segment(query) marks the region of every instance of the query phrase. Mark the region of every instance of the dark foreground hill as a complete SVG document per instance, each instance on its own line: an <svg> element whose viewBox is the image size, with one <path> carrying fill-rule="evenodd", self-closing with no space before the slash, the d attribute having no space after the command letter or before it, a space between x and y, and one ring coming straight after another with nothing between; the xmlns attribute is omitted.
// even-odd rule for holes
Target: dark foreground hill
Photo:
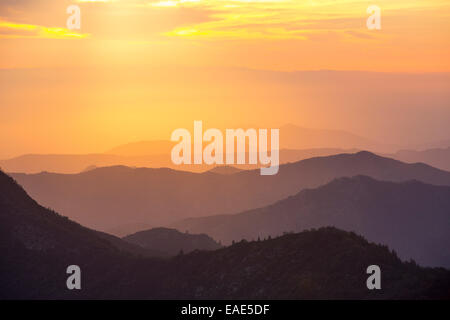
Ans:
<svg viewBox="0 0 450 320"><path fill-rule="evenodd" d="M421 265L450 267L450 186L434 186L415 181L399 183L380 181L364 176L357 176L352 178L340 178L322 187L304 190L296 195L268 206L234 215L225 215L188 219L172 225L180 230L187 230L192 233L206 233L216 239L229 244L232 240L253 239L260 237L275 236L291 231L297 232L307 229L328 226L332 226L349 231L354 231L372 241L384 244L397 251L400 257L407 259L412 258Z"/></svg>
<svg viewBox="0 0 450 320"><path fill-rule="evenodd" d="M335 178L363 174L380 180L395 181L404 181L414 179L436 185L450 185L450 172L439 170L423 164L406 164L396 160L380 157L368 152L360 152L355 154L342 154L333 156L313 158L281 166L277 175L269 176L261 176L259 170L243 171L227 175L208 172L201 174L164 169L117 167L100 168L78 174L71 175L44 173L34 175L14 174L13 176L27 191L38 202L86 226L103 231L115 230L116 234L127 235L120 232L120 226L137 225L137 230L126 228L127 232L133 232L149 227L168 225L184 218L233 213L265 206L295 194L305 188L314 188L330 182Z"/></svg>
<svg viewBox="0 0 450 320"><path fill-rule="evenodd" d="M0 297L48 297L59 295L65 276L65 268L70 265L79 263L92 267L91 272L102 272L102 264L106 261L124 256L145 255L153 255L150 251L123 241L119 238L103 233L88 229L52 211L42 207L29 197L21 187L11 178L0 171Z"/></svg>
<svg viewBox="0 0 450 320"><path fill-rule="evenodd" d="M179 254L180 252L187 253L197 250L215 250L221 248L221 245L213 239L205 234L194 234L182 233L175 229L163 228L155 228L149 230L141 231L127 236L122 239L130 243L155 251L161 251L171 256Z"/></svg>
<svg viewBox="0 0 450 320"><path fill-rule="evenodd" d="M420 299L449 298L450 286L450 274L449 270L422 268L413 263L403 263L387 247L371 244L358 235L329 228L282 236L276 239L249 243L242 242L227 248L211 251L199 251L169 259L150 258L136 255L120 249L101 234L85 228L38 205L9 177L0 172L0 299L56 299L101 299L257 299L332 299L352 298L357 299L398 299L409 298ZM382 290L370 292L366 286L366 268L373 263L381 267ZM66 268L70 265L78 265L81 269L81 290L70 291L66 287Z"/></svg>
<svg viewBox="0 0 450 320"><path fill-rule="evenodd" d="M231 299L366 299L421 298L430 297L450 298L450 271L443 269L423 269L412 263L404 263L386 247L368 243L365 239L353 233L344 232L334 228L322 228L318 230L308 231L297 234L288 234L272 240L249 242L241 242L230 247L212 252L197 252L168 261L162 275L161 291L150 298L159 297L162 292L164 298ZM368 290L366 284L367 277L366 268L373 264L380 266L383 275L382 290L377 292ZM137 287L146 285L136 283Z"/></svg>

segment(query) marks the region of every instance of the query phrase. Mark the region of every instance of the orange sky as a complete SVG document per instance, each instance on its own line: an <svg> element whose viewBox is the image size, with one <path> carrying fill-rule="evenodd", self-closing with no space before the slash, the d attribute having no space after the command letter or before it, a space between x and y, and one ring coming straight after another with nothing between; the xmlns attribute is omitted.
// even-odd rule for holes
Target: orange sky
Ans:
<svg viewBox="0 0 450 320"><path fill-rule="evenodd" d="M401 71L450 71L450 3L445 0L378 0L374 2L355 0L168 0L164 1L128 0L76 1L56 0L3 0L0 5L0 32L2 57L0 67L41 67L110 64L172 65L176 63L185 65L234 66L275 70L305 70L323 69L346 70ZM65 29L67 16L66 7L75 2L81 7L82 27L77 34ZM382 9L382 30L374 31L366 29L367 8L371 4L376 4Z"/></svg>
<svg viewBox="0 0 450 320"><path fill-rule="evenodd" d="M407 131L416 130L421 140L449 138L450 133L444 128L449 119L449 79L446 75L428 79L417 73L435 72L450 72L450 2L445 0L379 0L371 2L356 0L177 0L159 1L127 0L93 1L39 0L1 0L0 6L0 93L0 158L29 152L89 152L102 151L121 143L154 138L167 138L175 127L191 125L193 120L205 120L208 126L229 126L240 125L271 126L292 122L303 126L345 129L377 139L385 139L388 135L403 143L409 139ZM325 79L306 76L296 80L289 71L324 69L416 73L399 84L397 76L381 79L367 78L367 74L341 74L338 85ZM76 3L81 7L81 31L66 30L67 6ZM367 30L367 6L377 4L382 10L382 30Z"/></svg>

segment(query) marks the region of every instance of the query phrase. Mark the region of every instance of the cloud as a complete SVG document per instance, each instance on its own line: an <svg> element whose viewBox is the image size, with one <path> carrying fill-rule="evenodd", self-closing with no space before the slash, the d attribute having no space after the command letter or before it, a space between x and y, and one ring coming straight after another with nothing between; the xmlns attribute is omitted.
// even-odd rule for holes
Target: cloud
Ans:
<svg viewBox="0 0 450 320"><path fill-rule="evenodd" d="M368 17L366 10L368 5L366 0L311 0L305 1L293 0L157 0L150 5L168 11L183 8L189 8L200 11L207 9L210 13L210 21L194 24L180 26L164 34L175 37L215 39L219 38L258 39L305 39L322 33L326 34L331 32L343 34L343 40L349 31L367 31L365 22ZM415 16L422 11L432 9L448 12L450 7L444 0L423 0L403 1L377 0L382 10L383 17L406 12L414 12ZM361 39L370 39L371 35L365 35L361 33L352 35Z"/></svg>
<svg viewBox="0 0 450 320"><path fill-rule="evenodd" d="M367 33L366 22L368 15L366 11L368 4L366 0L60 0L56 2L52 0L3 0L0 5L0 15L4 20L36 25L62 26L65 21L65 7L76 2L82 8L83 31L91 34L93 38L148 40L152 37L165 36L171 38L212 39L242 39L295 40L316 39L338 34L339 39L368 41L375 37ZM400 17L409 12L409 16L418 17L427 10L434 10L432 15L449 13L450 6L447 0L376 0L382 11L382 22L389 18L391 30L395 27L405 29L409 27L404 25L405 20Z"/></svg>
<svg viewBox="0 0 450 320"><path fill-rule="evenodd" d="M72 31L65 28L51 28L37 25L27 24L22 24L6 21L0 21L0 38L5 39L29 38L42 39L62 39L75 38L79 39L88 37L88 34L83 34Z"/></svg>

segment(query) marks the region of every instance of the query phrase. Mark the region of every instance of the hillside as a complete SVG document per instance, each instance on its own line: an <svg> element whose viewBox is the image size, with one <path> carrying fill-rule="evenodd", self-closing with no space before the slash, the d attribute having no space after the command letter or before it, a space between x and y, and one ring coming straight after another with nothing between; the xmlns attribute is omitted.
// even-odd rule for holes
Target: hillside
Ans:
<svg viewBox="0 0 450 320"><path fill-rule="evenodd" d="M241 242L229 247L212 252L200 252L178 257L168 262L161 276L162 288L161 292L165 292L164 298L229 299L382 299L429 298L433 297L450 298L450 271L442 269L423 269L412 263L403 263L386 247L372 244L356 234L341 231L334 228L320 228L322 229L287 235L272 240L249 242ZM373 264L379 265L382 271L382 291L367 291L366 282L367 277L366 268ZM144 291L147 282L135 284Z"/></svg>
<svg viewBox="0 0 450 320"><path fill-rule="evenodd" d="M122 238L125 241L153 251L160 251L172 256L179 254L180 252L187 253L197 250L215 250L221 248L221 245L205 234L194 234L182 233L175 229L161 228L154 228L154 229L142 231L136 233Z"/></svg>
<svg viewBox="0 0 450 320"><path fill-rule="evenodd" d="M42 207L29 197L23 189L11 178L0 171L0 253L1 257L0 266L0 298L34 298L63 297L61 288L65 283L66 276L65 271L68 265L76 264L89 269L89 273L101 273L105 264L111 265L113 271L116 261L125 260L134 255L149 256L157 253L148 250L123 241L116 237L86 228L48 209Z"/></svg>
<svg viewBox="0 0 450 320"><path fill-rule="evenodd" d="M83 227L40 206L25 193L11 178L0 172L0 281L0 299L239 299L343 299L418 298L422 299L449 298L450 271L442 269L423 269L412 263L402 263L387 247L371 244L359 236L332 228L287 235L271 240L252 242L241 242L229 247L213 251L198 251L168 259L151 258L124 250L120 250L101 234ZM366 287L366 267L373 264L379 265L382 271L382 291L369 291ZM67 290L65 286L67 277L66 268L74 264L80 266L82 271L82 290Z"/></svg>
<svg viewBox="0 0 450 320"><path fill-rule="evenodd" d="M278 235L290 231L298 232L306 229L327 226L334 226L343 230L354 231L372 241L384 244L397 251L402 258L407 259L412 258L422 265L450 267L450 195L450 187L429 185L416 181L397 183L378 181L361 175L351 178L341 178L319 188L303 190L296 195L268 206L234 215L226 215L184 220L172 226L193 233L205 232L216 239L230 244L232 240L249 239Z"/></svg>
<svg viewBox="0 0 450 320"><path fill-rule="evenodd" d="M12 178L0 171L0 234L2 245L7 248L7 244L16 245L32 251L45 252L60 252L65 256L70 256L74 253L78 254L98 251L114 254L121 252L128 254L134 254L145 255L152 252L123 241L117 237L86 228L51 210L41 206L31 198L27 194Z"/></svg>
<svg viewBox="0 0 450 320"><path fill-rule="evenodd" d="M209 172L199 174L168 169L161 169L118 167L99 168L87 172L71 175L44 173L32 175L11 174L27 191L37 201L86 226L103 231L115 230L116 234L124 234L120 230L121 225L126 226L127 232L135 232L143 229L131 230L128 225L148 225L152 227L168 225L184 218L234 213L268 205L294 194L305 188L314 188L327 183L338 177L365 175L381 180L396 181L404 181L414 179L437 185L450 185L450 172L442 171L423 164L406 164L396 160L380 157L368 152L360 152L355 154L342 154L333 156L313 158L281 166L278 174L271 176L261 176L259 170L242 171L231 175L216 174Z"/></svg>

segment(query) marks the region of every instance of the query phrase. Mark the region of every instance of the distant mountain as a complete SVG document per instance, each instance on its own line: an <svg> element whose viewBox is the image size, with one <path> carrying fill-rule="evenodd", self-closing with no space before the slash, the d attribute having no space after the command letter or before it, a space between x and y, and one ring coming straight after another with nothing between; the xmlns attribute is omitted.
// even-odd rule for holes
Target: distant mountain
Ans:
<svg viewBox="0 0 450 320"><path fill-rule="evenodd" d="M340 130L333 130L306 128L291 124L280 126L280 149L293 149L297 150L302 149L354 149L375 150L379 151L390 147L363 137L356 135L352 133ZM170 154L172 147L177 143L167 140L150 140L131 143L119 146L105 153L124 156L143 156L159 154Z"/></svg>
<svg viewBox="0 0 450 320"><path fill-rule="evenodd" d="M280 163L283 164L292 162L296 162L307 159L311 158L329 156L346 153L356 153L362 150L353 148L349 149L329 148L320 148L298 149L290 149L286 148L280 150Z"/></svg>
<svg viewBox="0 0 450 320"><path fill-rule="evenodd" d="M228 166L224 165L226 166L219 166L212 168L214 169L209 170L209 172L220 174L225 174L225 175L229 174L233 174L241 171L242 170L233 166Z"/></svg>
<svg viewBox="0 0 450 320"><path fill-rule="evenodd" d="M0 160L0 168L6 172L34 173L47 172L72 174L81 172L93 167L122 166L136 167L165 168L195 172L203 172L213 169L216 165L174 165L171 160L171 150L176 143L168 140L150 140L123 144L103 153L87 154L31 154L23 155L9 159ZM383 152L391 152L391 148L345 131L302 128L294 125L285 125L280 128L280 164L294 162L313 157L334 155L341 153L352 153L361 150L371 150ZM255 169L256 165L234 165L238 168L246 170Z"/></svg>
<svg viewBox="0 0 450 320"><path fill-rule="evenodd" d="M36 173L45 172L68 173L72 174L84 171L88 168L120 165L135 166L151 166L158 159L156 155L154 159L143 157L128 157L106 154L88 154L74 155L52 154L29 154L5 160L0 160L0 166L4 171L9 172Z"/></svg>
<svg viewBox="0 0 450 320"><path fill-rule="evenodd" d="M450 139L442 139L444 140L439 140L429 141L424 143L412 144L408 145L407 149L421 150L434 149L445 149L449 147L450 147Z"/></svg>
<svg viewBox="0 0 450 320"><path fill-rule="evenodd" d="M357 149L371 150L375 151L390 150L395 149L395 146L385 145L363 137L345 131L337 130L314 129L301 127L291 124L280 127L280 144L282 149L300 149L323 148Z"/></svg>
<svg viewBox="0 0 450 320"><path fill-rule="evenodd" d="M326 157L313 158L294 163L282 165L277 175L269 176L261 176L259 170L243 171L228 175L219 174L208 172L199 174L168 169L158 169L118 167L101 168L78 174L70 175L46 173L32 175L11 174L27 191L31 196L45 206L50 207L84 225L99 230L119 230L122 225L142 225L161 226L168 225L184 218L234 213L267 205L295 194L305 188L314 188L327 183L338 177L365 175L381 180L394 181L404 181L413 179L436 185L450 185L450 172L442 171L423 164L406 164L396 160L380 157L368 152L361 152L354 154L344 154ZM127 228L127 232L139 231Z"/></svg>
<svg viewBox="0 0 450 320"><path fill-rule="evenodd" d="M154 154L143 146L150 146L158 142L148 141L116 148L111 151L117 150L120 155L112 154L86 154L74 155L48 154L33 154L25 155L5 160L0 160L0 167L6 172L34 173L47 172L72 174L90 170L96 167L116 166L120 165L132 167L167 168L195 172L202 172L215 169L216 165L174 165L171 160L170 149L166 150L168 152L161 154L157 153L165 150L163 148L155 149ZM294 150L280 150L280 163L285 163L299 161L307 158L332 155L347 152L357 152L353 149L346 150L342 149L324 148L318 148L316 149ZM233 167L246 170L258 168L257 165L234 165ZM142 153L148 153L151 155L138 155L128 156L126 150L128 150L128 146L131 148L129 154L139 154L139 151L131 152L135 149L143 148ZM168 141L166 142L160 142L162 145L172 143Z"/></svg>
<svg viewBox="0 0 450 320"><path fill-rule="evenodd" d="M82 171L89 166L96 165L99 163L112 165L117 164L118 157L109 155L97 154L75 155L61 155L55 154L49 155L33 154L29 154L5 160L0 160L0 166L4 171L9 172L37 173L45 171L49 172L72 173L77 173Z"/></svg>
<svg viewBox="0 0 450 320"><path fill-rule="evenodd" d="M215 250L221 248L221 245L205 234L194 234L182 233L175 229L161 228L155 228L149 230L141 231L134 234L123 237L123 240L136 245L155 251L160 251L172 256L179 254L180 252L187 253L197 250Z"/></svg>
<svg viewBox="0 0 450 320"><path fill-rule="evenodd" d="M93 165L87 167L82 171L80 172L87 172L98 168L97 166Z"/></svg>
<svg viewBox="0 0 450 320"><path fill-rule="evenodd" d="M410 163L422 162L443 170L450 171L450 147L439 149L439 148L420 151L410 150L401 150L389 156L398 160Z"/></svg>
<svg viewBox="0 0 450 320"><path fill-rule="evenodd" d="M155 227L147 223L125 223L127 224L122 224L119 226L114 227L109 229L106 229L105 232L116 235L119 237L123 237L134 233L139 230L146 230L154 228Z"/></svg>
<svg viewBox="0 0 450 320"><path fill-rule="evenodd" d="M105 153L115 155L133 157L139 156L160 155L164 154L169 156L173 147L176 143L169 140L151 140L149 141L143 141L130 143L119 146L112 149Z"/></svg>
<svg viewBox="0 0 450 320"><path fill-rule="evenodd" d="M399 183L377 181L364 175L352 178L341 178L316 189L306 189L296 195L266 207L252 210L234 215L224 215L190 219L174 224L174 227L194 233L204 232L225 243L229 243L233 240L262 238L279 235L289 231L298 232L307 229L325 226L334 226L343 230L354 231L372 241L384 244L397 251L402 258L407 259L412 258L422 265L450 267L450 186L434 186L415 181Z"/></svg>

